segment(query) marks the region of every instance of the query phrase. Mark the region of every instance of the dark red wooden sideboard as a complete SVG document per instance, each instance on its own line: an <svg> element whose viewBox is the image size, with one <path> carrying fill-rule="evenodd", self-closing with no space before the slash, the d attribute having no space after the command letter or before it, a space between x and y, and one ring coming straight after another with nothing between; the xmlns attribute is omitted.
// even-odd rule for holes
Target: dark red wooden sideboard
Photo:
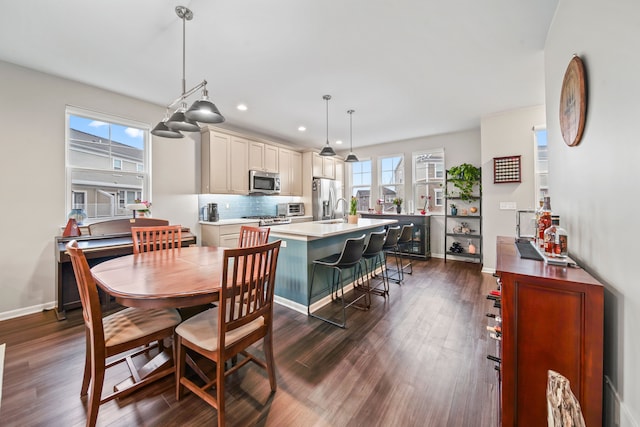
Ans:
<svg viewBox="0 0 640 427"><path fill-rule="evenodd" d="M569 379L572 392L579 400L587 427L602 425L604 286L583 269L548 265L541 261L520 258L514 243L514 238L497 237L497 273L501 281L501 305L502 325L501 356L501 417L503 426L541 426L547 424L546 386L548 369L555 370Z"/></svg>

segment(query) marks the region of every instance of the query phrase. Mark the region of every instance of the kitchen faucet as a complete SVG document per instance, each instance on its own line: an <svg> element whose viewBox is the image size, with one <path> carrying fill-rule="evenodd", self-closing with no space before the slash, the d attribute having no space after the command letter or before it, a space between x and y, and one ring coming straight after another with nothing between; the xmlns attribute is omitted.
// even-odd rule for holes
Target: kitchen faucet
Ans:
<svg viewBox="0 0 640 427"><path fill-rule="evenodd" d="M347 200L346 199L341 197L336 202L334 209L334 220L335 218L335 212L338 208L338 206L341 201L344 203L344 207L345 209L343 212L343 219L346 219L347 214L347 210L346 210L348 206L347 204Z"/></svg>

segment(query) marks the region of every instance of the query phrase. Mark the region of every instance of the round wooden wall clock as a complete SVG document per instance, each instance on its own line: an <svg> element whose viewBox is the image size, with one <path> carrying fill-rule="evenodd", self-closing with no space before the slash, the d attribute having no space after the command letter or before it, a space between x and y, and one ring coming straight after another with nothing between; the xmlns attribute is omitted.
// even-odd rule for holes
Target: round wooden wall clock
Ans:
<svg viewBox="0 0 640 427"><path fill-rule="evenodd" d="M561 91L559 116L560 120L560 126L563 138L567 145L572 146L578 145L582 137L586 119L586 108L587 107L585 73L584 64L578 56L574 55L569 64L565 73Z"/></svg>

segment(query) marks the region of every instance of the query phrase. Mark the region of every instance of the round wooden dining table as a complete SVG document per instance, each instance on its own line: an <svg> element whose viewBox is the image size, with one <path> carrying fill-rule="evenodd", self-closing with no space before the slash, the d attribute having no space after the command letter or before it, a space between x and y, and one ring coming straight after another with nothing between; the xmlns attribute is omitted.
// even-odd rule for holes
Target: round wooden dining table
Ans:
<svg viewBox="0 0 640 427"><path fill-rule="evenodd" d="M100 288L113 297L119 304L130 307L153 308L174 308L189 307L206 304L218 300L225 248L192 246L168 250L154 251L124 256L105 261L91 268L92 276Z"/></svg>

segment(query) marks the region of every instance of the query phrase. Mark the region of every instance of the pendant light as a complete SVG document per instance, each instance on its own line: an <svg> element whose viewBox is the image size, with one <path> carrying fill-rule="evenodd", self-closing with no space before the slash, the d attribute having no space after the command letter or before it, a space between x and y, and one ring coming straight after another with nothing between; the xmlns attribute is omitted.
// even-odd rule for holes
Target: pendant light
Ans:
<svg viewBox="0 0 640 427"><path fill-rule="evenodd" d="M330 146L328 132L329 126L328 121L329 123L328 108L328 103L332 96L328 95L324 95L323 98L326 102L326 134L327 138L326 139L326 143L325 147L321 150L320 155L323 156L335 156L336 154L332 147Z"/></svg>
<svg viewBox="0 0 640 427"><path fill-rule="evenodd" d="M350 151L348 155L344 161L347 162L357 162L359 161L357 157L353 152L352 147L352 114L356 111L352 109L347 111L350 117Z"/></svg>
<svg viewBox="0 0 640 427"><path fill-rule="evenodd" d="M179 131L196 132L201 129L197 122L210 123L221 123L226 120L221 114L216 106L209 100L207 88L206 89L207 81L205 80L187 91L186 88L185 69L186 57L185 51L186 37L186 21L193 20L193 12L185 6L176 6L175 12L180 19L182 19L183 25L182 64L182 94L175 100L167 106L167 111L176 105L180 105L171 116L158 123L151 132L153 135L171 138L180 138L183 136ZM202 89L202 98L194 103L188 110L186 99L200 89Z"/></svg>

